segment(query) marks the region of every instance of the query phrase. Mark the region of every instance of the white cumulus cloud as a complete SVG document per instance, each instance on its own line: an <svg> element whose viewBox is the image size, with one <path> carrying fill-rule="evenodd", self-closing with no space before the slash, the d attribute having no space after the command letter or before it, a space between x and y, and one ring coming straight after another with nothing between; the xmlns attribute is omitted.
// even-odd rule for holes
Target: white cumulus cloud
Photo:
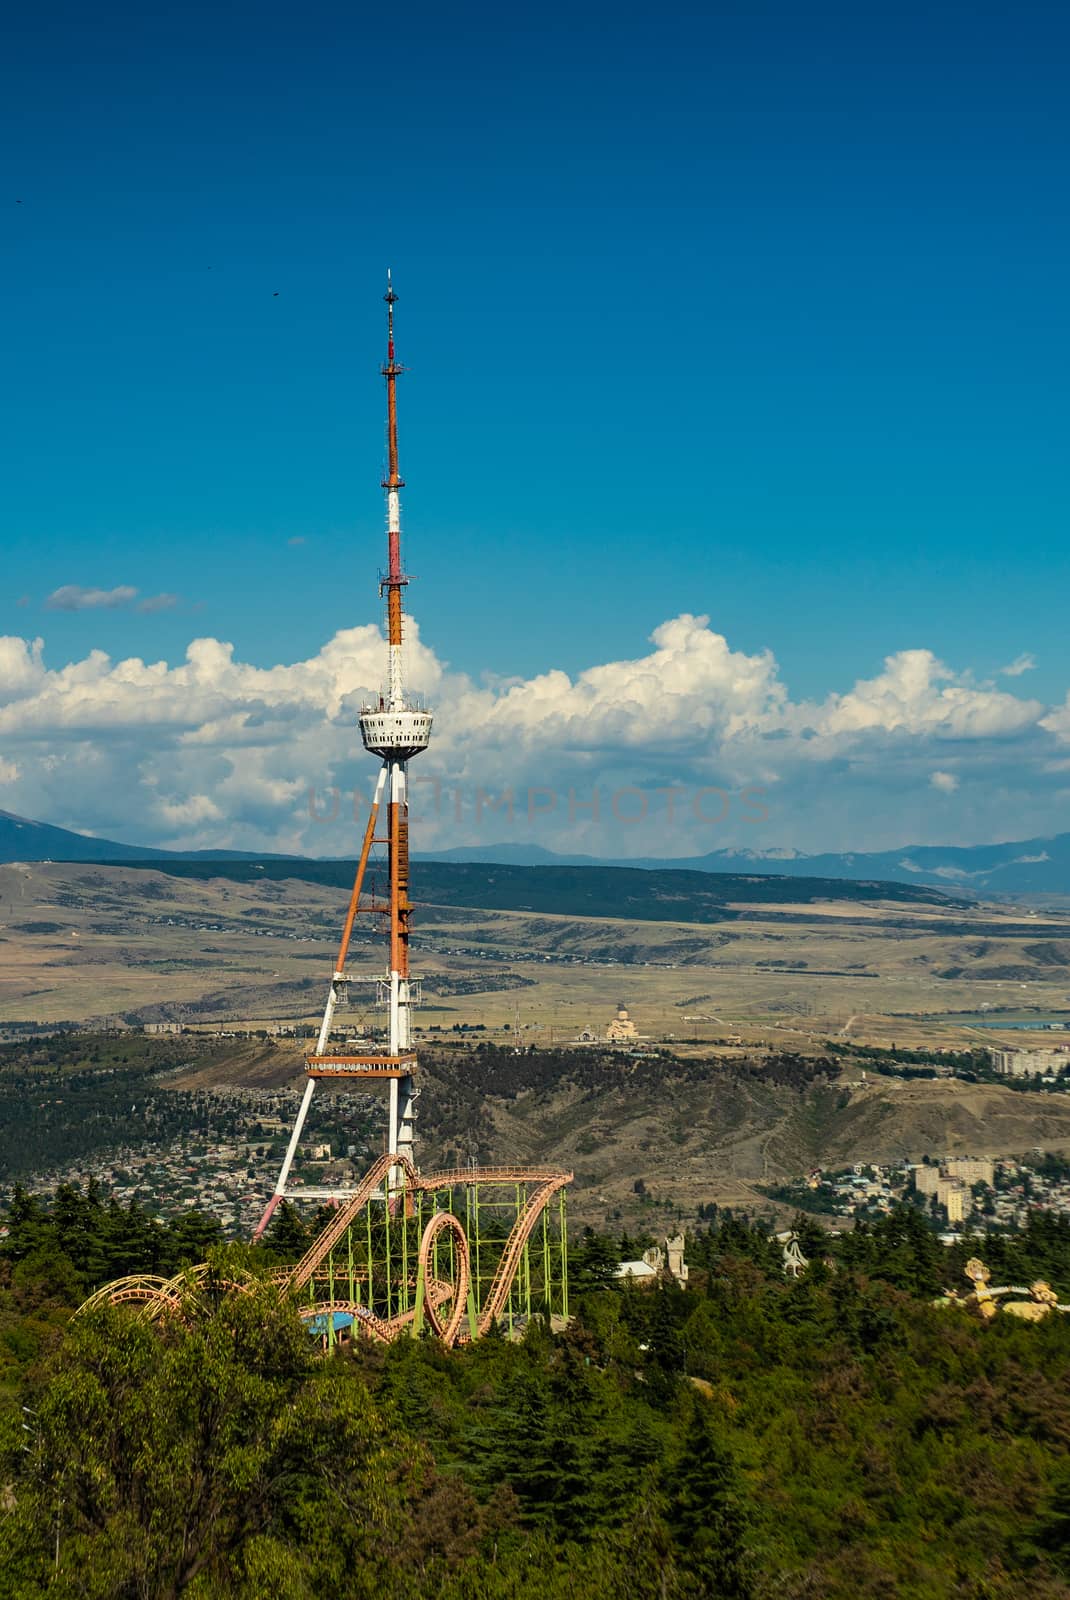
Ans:
<svg viewBox="0 0 1070 1600"><path fill-rule="evenodd" d="M974 685L967 677L956 675L929 650L909 649L886 658L883 673L868 681L860 681L845 695L832 697L825 707L821 723L822 729L839 734L872 729L916 735L938 735L954 739L1004 735L1033 724L1044 708L1039 701L1018 699L1014 694Z"/></svg>
<svg viewBox="0 0 1070 1600"><path fill-rule="evenodd" d="M436 710L432 746L413 766L421 818L415 847L508 837L504 811L474 817L474 795L512 790L522 816L529 787L553 792L533 837L556 848L615 854L685 855L731 842L759 847L862 848L907 842L931 825L924 798L934 788L951 798L967 772L971 828L998 832L1010 782L1033 787L1014 813L1039 833L1053 786L1062 782L1052 757L1070 733L1070 704L1058 710L974 680L921 648L895 653L873 674L819 701L793 700L771 652L734 650L705 616L683 614L657 626L645 651L571 675L553 667L529 678L480 683L447 669L409 621L406 679ZM305 659L263 667L237 659L232 644L208 636L192 640L181 663L113 657L99 649L58 668L48 667L42 641L0 637L0 740L18 779L8 784L4 803L33 817L146 843L350 853L373 763L362 751L357 720L362 699L378 690L386 660L381 629L369 624L340 631ZM712 796L697 810L678 804L673 837L614 822L614 789L644 794L679 789L765 790L763 832L734 800L718 833L708 823L726 810ZM598 817L572 803L604 794ZM434 786L461 799L428 804ZM941 806L939 823L946 831L951 813Z"/></svg>

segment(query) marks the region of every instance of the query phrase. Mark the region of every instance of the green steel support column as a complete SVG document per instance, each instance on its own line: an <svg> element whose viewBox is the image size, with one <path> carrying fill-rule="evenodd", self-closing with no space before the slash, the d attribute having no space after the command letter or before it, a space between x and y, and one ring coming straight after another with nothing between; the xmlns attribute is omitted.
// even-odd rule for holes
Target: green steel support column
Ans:
<svg viewBox="0 0 1070 1600"><path fill-rule="evenodd" d="M375 1310L374 1294L374 1260L372 1236L371 1207L370 1199L366 1207L367 1237L367 1301L369 1309Z"/></svg>
<svg viewBox="0 0 1070 1600"><path fill-rule="evenodd" d="M512 1330L514 1307L517 1317L521 1314L522 1305L521 1286L523 1267L523 1258L521 1257L514 1275L510 1290L510 1330ZM520 1184L516 1184L515 1189L515 1198L514 1217L519 1220L522 1205Z"/></svg>
<svg viewBox="0 0 1070 1600"><path fill-rule="evenodd" d="M351 1301L355 1301L357 1297L354 1273L353 1251L352 1228L348 1228L346 1233L347 1243L347 1254L349 1297Z"/></svg>
<svg viewBox="0 0 1070 1600"><path fill-rule="evenodd" d="M422 1268L418 1263L416 1282L414 1314L411 1330L413 1337L418 1337L423 1333L424 1323L425 1289L426 1291L425 1276Z"/></svg>
<svg viewBox="0 0 1070 1600"><path fill-rule="evenodd" d="M386 1312L387 1318L393 1315L393 1294L391 1278L391 1226L389 1194L384 1184L385 1203L384 1208L384 1221L385 1233L384 1242L386 1285Z"/></svg>
<svg viewBox="0 0 1070 1600"><path fill-rule="evenodd" d="M333 1249L328 1256L328 1294L329 1302L333 1305L335 1298L334 1255ZM332 1317L332 1329L333 1327L333 1315Z"/></svg>
<svg viewBox="0 0 1070 1600"><path fill-rule="evenodd" d="M422 1239L424 1227L424 1197L423 1190L418 1190L416 1196L416 1223L415 1246L418 1259L419 1243ZM417 1281L419 1284L419 1267L417 1258Z"/></svg>
<svg viewBox="0 0 1070 1600"><path fill-rule="evenodd" d="M524 1275L526 1315L529 1320L531 1316L531 1269L530 1236L524 1247ZM528 1202L528 1189L524 1185L523 1199L525 1208Z"/></svg>
<svg viewBox="0 0 1070 1600"><path fill-rule="evenodd" d="M551 1275L549 1245L548 1206L544 1206L542 1214L543 1278L543 1296L547 1309L547 1315L551 1314L552 1309L551 1298Z"/></svg>
<svg viewBox="0 0 1070 1600"><path fill-rule="evenodd" d="M481 1279L480 1274L480 1229L479 1206L479 1186L475 1183L472 1187L474 1220L474 1231L473 1254L475 1288L477 1308L481 1314L483 1304Z"/></svg>
<svg viewBox="0 0 1070 1600"><path fill-rule="evenodd" d="M403 1189L401 1202L402 1242L401 1250L402 1258L402 1270L400 1300L400 1310L406 1312L409 1308L408 1263L408 1243L409 1221L407 1210L407 1197Z"/></svg>
<svg viewBox="0 0 1070 1600"><path fill-rule="evenodd" d="M569 1314L568 1307L567 1229L566 1220L566 1205L565 1190L561 1189L560 1194L559 1210L560 1224L560 1267L562 1316L567 1318Z"/></svg>

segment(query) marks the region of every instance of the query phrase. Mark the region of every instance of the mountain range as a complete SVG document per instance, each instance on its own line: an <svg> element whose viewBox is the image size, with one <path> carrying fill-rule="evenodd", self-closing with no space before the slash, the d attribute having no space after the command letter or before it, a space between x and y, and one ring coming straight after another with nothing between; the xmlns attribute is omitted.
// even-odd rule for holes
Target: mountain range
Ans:
<svg viewBox="0 0 1070 1600"><path fill-rule="evenodd" d="M57 826L28 819L0 809L0 863L41 861L92 862L167 860L208 860L287 859L277 855L228 849L179 852L158 848L134 845L80 833Z"/></svg>
<svg viewBox="0 0 1070 1600"><path fill-rule="evenodd" d="M536 845L511 843L461 847L417 854L415 860L534 867L621 867L658 870L880 881L928 886L975 895L1070 894L1070 832L1052 836L988 845L907 846L889 851L804 854L797 852L724 849L686 858L608 858L555 852ZM171 851L91 836L0 811L0 861L136 861L287 860L285 855L232 850Z"/></svg>
<svg viewBox="0 0 1070 1600"><path fill-rule="evenodd" d="M607 859L585 855L559 854L534 845L502 844L441 850L427 860L538 866L622 866L652 870L672 869L693 872L774 874L780 876L913 883L976 895L1070 894L1070 832L1047 837L977 846L909 845L881 852L806 853L781 850L723 849L692 857Z"/></svg>

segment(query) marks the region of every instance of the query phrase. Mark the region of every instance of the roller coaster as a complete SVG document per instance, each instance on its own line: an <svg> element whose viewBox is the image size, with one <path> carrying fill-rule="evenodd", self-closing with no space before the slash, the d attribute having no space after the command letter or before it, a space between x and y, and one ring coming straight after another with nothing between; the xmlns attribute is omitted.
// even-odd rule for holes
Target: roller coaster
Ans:
<svg viewBox="0 0 1070 1600"><path fill-rule="evenodd" d="M555 1320L569 1317L565 1193L571 1172L526 1167L456 1168L421 1174L404 1155L385 1154L374 1163L353 1193L337 1206L297 1264L271 1270L268 1277L295 1302L300 1316L326 1351L358 1337L388 1343L402 1335L437 1337L447 1348L479 1339L496 1327L507 1334L522 1329L534 1314ZM169 1279L143 1274L122 1278L101 1288L81 1309L103 1304L132 1306L144 1320L192 1316L224 1293L246 1293L257 1279L254 1271L223 1277L203 1263Z"/></svg>

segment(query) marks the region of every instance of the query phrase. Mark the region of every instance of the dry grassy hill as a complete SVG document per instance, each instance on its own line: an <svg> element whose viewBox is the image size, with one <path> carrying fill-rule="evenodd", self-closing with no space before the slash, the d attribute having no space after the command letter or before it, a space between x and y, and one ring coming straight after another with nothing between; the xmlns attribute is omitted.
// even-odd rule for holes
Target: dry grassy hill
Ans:
<svg viewBox="0 0 1070 1600"><path fill-rule="evenodd" d="M604 1027L618 999L626 998L643 1034L709 1043L737 1033L749 1044L785 1042L802 1048L830 1033L878 1042L964 1045L987 1036L972 1032L968 1017L982 1010L1066 1012L1070 1003L1070 920L1065 914L831 898L825 901L729 905L735 920L712 924L421 905L413 955L426 992L420 1022L428 1030L481 1023L491 1037L512 1026L518 999L526 1036L544 1043ZM344 889L286 878L243 882L120 867L46 863L0 866L0 1021L71 1021L99 1026L173 1020L192 1025L314 1021L322 1006L346 899ZM382 962L374 928L359 926L350 966L370 980ZM354 986L355 1017L365 1013L373 990Z"/></svg>
<svg viewBox="0 0 1070 1600"><path fill-rule="evenodd" d="M432 1057L425 1066L420 1126L430 1156L566 1163L577 1172L577 1199L584 1213L634 1206L634 1184L640 1177L654 1194L691 1210L704 1202L759 1204L757 1185L798 1178L812 1167L838 1168L859 1161L880 1163L958 1153L1013 1155L1035 1148L1070 1151L1070 1098L948 1079L910 1080L870 1075L865 1089L852 1088L858 1069L821 1071L820 1059L774 1058L770 1064L618 1058L562 1059L549 1066L537 1056L511 1057L502 1051L490 1059Z"/></svg>
<svg viewBox="0 0 1070 1600"><path fill-rule="evenodd" d="M424 1051L421 1063L419 1113L420 1159L425 1166L476 1161L567 1165L577 1174L572 1209L580 1219L595 1221L618 1209L626 1216L636 1213L635 1181L642 1179L650 1193L691 1213L706 1202L767 1209L760 1186L798 1178L814 1166L837 1169L857 1161L884 1163L957 1153L1015 1155L1034 1149L1070 1152L1070 1098L949 1079L898 1079L869 1073L866 1088L858 1088L859 1071L816 1056L783 1055L769 1060L636 1057L600 1051L541 1050L516 1056L508 1049ZM227 1057L216 1051L168 1080L177 1088L249 1085L292 1088L295 1108L302 1085L301 1056L293 1046L237 1044Z"/></svg>

